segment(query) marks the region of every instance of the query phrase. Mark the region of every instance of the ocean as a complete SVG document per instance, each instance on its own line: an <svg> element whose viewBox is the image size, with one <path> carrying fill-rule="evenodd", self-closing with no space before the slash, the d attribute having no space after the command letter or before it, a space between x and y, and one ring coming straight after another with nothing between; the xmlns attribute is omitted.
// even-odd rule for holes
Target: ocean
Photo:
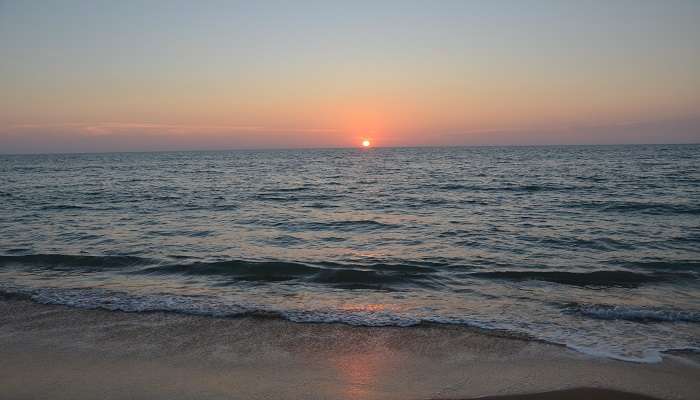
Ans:
<svg viewBox="0 0 700 400"><path fill-rule="evenodd" d="M0 297L20 297L42 303L133 312L167 311L227 318L245 315L263 315L296 321L378 326L410 326L424 324L457 324L524 338L560 344L581 352L630 361L655 362L669 350L700 350L700 145L639 145L631 146L579 146L351 149L177 152L0 156Z"/></svg>

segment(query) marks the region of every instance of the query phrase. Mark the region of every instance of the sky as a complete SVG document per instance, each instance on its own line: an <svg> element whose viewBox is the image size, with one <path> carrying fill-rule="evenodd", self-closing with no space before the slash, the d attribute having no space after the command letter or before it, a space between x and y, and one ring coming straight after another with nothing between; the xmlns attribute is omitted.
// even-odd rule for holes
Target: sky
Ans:
<svg viewBox="0 0 700 400"><path fill-rule="evenodd" d="M183 150L254 148L353 147L368 139L377 146L510 145L548 144L700 143L700 0L476 1L69 1L0 1L0 153Z"/></svg>

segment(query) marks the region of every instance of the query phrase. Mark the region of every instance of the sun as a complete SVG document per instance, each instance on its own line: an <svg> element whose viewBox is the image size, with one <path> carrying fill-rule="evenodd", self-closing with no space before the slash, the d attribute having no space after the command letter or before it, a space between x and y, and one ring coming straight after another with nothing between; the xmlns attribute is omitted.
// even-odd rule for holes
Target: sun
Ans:
<svg viewBox="0 0 700 400"><path fill-rule="evenodd" d="M369 147L370 147L371 143L369 140L365 139L362 142L362 146L366 148Z"/></svg>

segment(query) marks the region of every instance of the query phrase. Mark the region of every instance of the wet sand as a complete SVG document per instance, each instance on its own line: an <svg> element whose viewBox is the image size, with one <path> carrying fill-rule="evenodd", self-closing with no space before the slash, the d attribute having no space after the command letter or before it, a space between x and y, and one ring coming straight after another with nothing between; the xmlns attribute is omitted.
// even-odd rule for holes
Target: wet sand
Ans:
<svg viewBox="0 0 700 400"><path fill-rule="evenodd" d="M210 318L167 313L127 313L41 305L22 300L0 300L0 387L2 399L349 399L464 399L491 396L518 395L501 399L643 399L642 395L665 399L700 399L700 364L695 356L670 355L658 364L637 364L587 356L562 347L529 340L497 336L458 326L438 326L369 328L332 324L299 324L273 318ZM574 388L605 388L629 393L605 392Z"/></svg>
<svg viewBox="0 0 700 400"><path fill-rule="evenodd" d="M655 398L638 394L616 391L607 389L585 388L577 388L575 389L562 390L540 393L513 395L509 395L493 397L481 397L480 400L590 400L594 399L599 400L650 400Z"/></svg>

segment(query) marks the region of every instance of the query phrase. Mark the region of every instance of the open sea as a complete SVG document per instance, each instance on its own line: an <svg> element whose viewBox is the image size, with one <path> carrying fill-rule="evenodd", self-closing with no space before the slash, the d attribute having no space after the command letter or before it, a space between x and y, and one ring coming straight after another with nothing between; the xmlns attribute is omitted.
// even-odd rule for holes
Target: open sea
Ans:
<svg viewBox="0 0 700 400"><path fill-rule="evenodd" d="M640 145L636 146L589 146L355 149L136 153L0 156L0 297L21 297L43 303L134 312L167 311L226 317L262 313L300 322L339 322L356 325L460 324L560 344L582 352L633 361L656 362L664 350L700 350L700 145Z"/></svg>

